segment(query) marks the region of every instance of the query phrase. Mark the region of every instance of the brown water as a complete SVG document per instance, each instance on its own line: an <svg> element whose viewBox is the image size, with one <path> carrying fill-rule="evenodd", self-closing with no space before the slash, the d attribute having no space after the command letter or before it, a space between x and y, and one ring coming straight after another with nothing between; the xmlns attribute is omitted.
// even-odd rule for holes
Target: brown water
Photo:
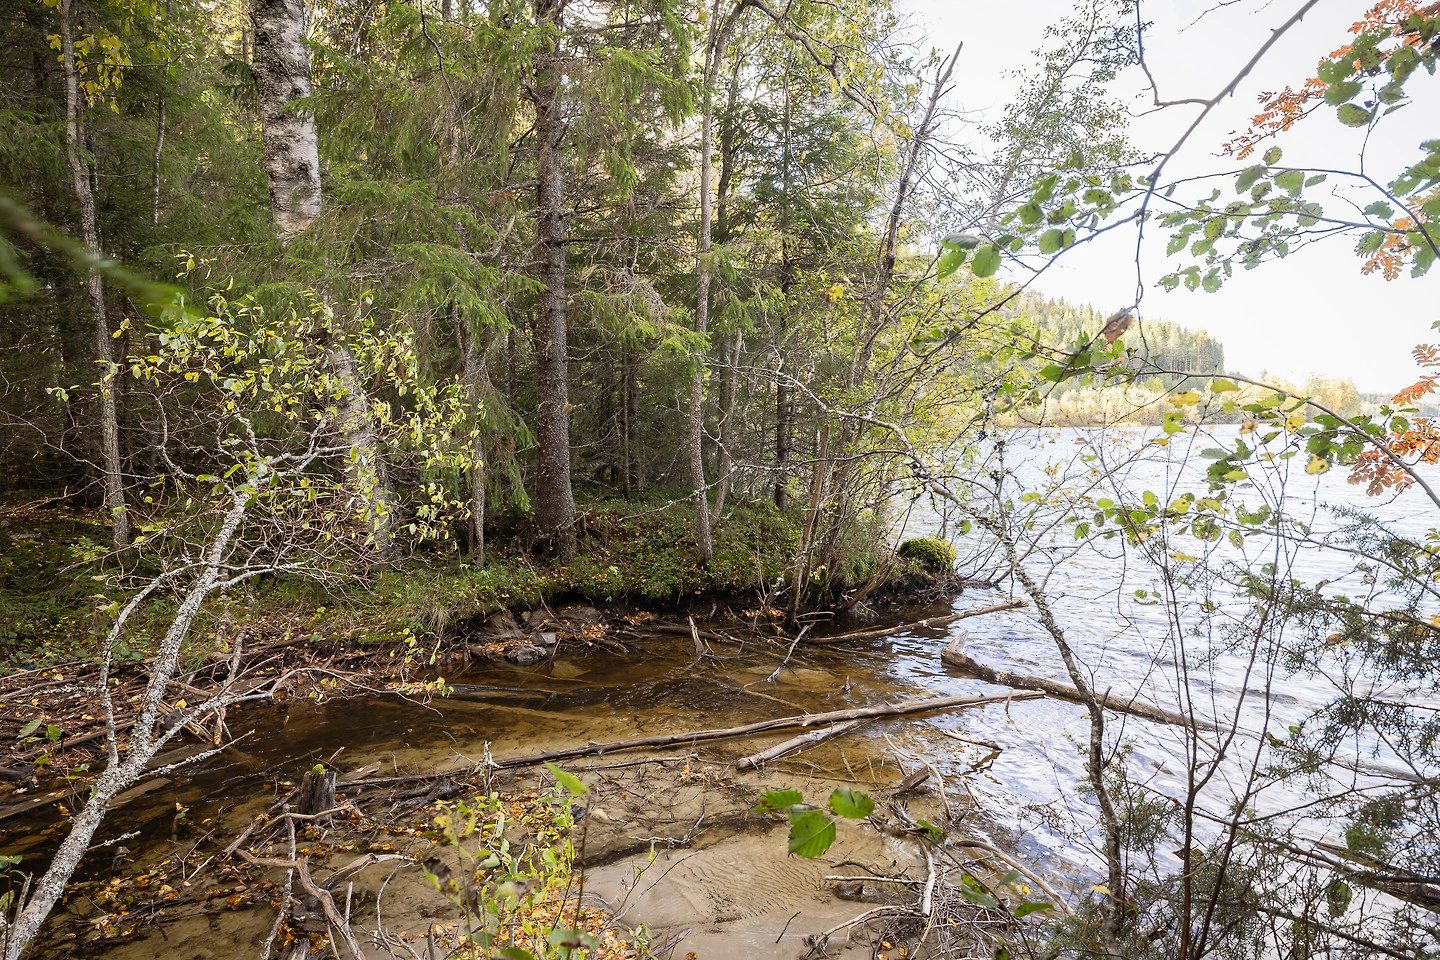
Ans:
<svg viewBox="0 0 1440 960"><path fill-rule="evenodd" d="M233 748L188 774L146 784L114 811L100 840L123 842L139 865L179 854L195 862L233 837L277 795L277 782L291 780L322 758L350 770L374 763L397 772L417 772L472 765L488 752L497 759L579 744L735 725L760 719L879 703L926 691L895 676L885 640L838 648L801 648L771 682L786 649L774 643L712 644L711 655L699 660L689 638L630 640L630 653L619 655L562 642L553 659L530 668L488 663L446 680L465 687L464 695L423 703L383 696L256 708L230 722L239 739ZM871 790L880 798L918 765L896 753L944 759L950 771L985 752L945 735L938 724L912 718L873 723L835 741L771 764L765 771L736 774L733 760L796 734L794 730L667 751L658 765L633 764L644 752L575 760L564 765L593 786L590 802L605 813L588 824L581 859L587 867L587 895L631 924L644 923L661 936L679 937L678 957L693 949L700 957L798 956L806 935L836 926L871 906L836 898L826 874L856 872L851 860L885 873L915 868L914 846L861 829L844 829L829 855L815 862L786 856L784 829L772 819L749 812L761 790L793 786L819 802L839 783ZM274 918L272 907L217 913L201 909L118 948L61 946L64 953L181 960L253 956ZM386 922L417 927L437 911L434 897L414 870L386 886ZM38 863L60 828L50 814L0 834L0 849ZM357 879L356 903L368 903L394 864ZM917 815L939 818L937 794L911 800ZM965 780L950 778L947 799L963 812ZM91 874L110 868L111 847L91 855ZM949 605L904 613L907 619L947 612ZM519 773L521 785L539 783L543 771ZM944 631L929 632L937 650ZM655 848L657 859L637 875Z"/></svg>

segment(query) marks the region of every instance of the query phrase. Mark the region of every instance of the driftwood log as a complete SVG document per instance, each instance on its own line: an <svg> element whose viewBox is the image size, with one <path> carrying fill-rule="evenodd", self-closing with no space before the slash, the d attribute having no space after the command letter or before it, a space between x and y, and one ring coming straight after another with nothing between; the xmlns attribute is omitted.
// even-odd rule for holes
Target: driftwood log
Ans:
<svg viewBox="0 0 1440 960"><path fill-rule="evenodd" d="M975 661L952 643L941 650L941 662L976 679L1013 689L1039 691L1056 698L1084 704L1084 699L1075 687L1065 683L1044 678L997 670ZM1218 728L1213 724L1130 697L1105 692L1097 694L1097 698L1105 708L1162 723L1215 732Z"/></svg>
<svg viewBox="0 0 1440 960"><path fill-rule="evenodd" d="M964 653L956 643L942 649L941 660L946 665L976 679L1017 690L1038 691L1046 695L1081 704L1085 703L1078 690L1069 684L1044 678L997 670L976 661ZM1102 706L1113 711L1198 732L1227 736L1233 733L1255 738L1263 736L1260 732L1237 726L1232 729L1202 718L1188 716L1179 712L1159 707L1132 696L1120 696L1106 692L1097 695ZM1328 759L1329 763L1363 775L1415 783L1423 783L1423 778L1415 772L1389 764L1358 761L1336 756Z"/></svg>
<svg viewBox="0 0 1440 960"><path fill-rule="evenodd" d="M840 723L826 728L809 732L790 739L752 755L737 760L735 766L737 770L744 770L758 767L770 761L851 731L868 722L868 717Z"/></svg>
<svg viewBox="0 0 1440 960"><path fill-rule="evenodd" d="M884 628L876 628L829 636L807 636L804 641L806 645L827 645L853 641L874 639L897 635L919 629L935 629L968 618L1027 607L1027 600L1018 598L1001 603Z"/></svg>
<svg viewBox="0 0 1440 960"><path fill-rule="evenodd" d="M606 743L592 743L535 754L493 760L493 767L506 768L537 765L546 762L586 756L594 756L641 748L662 748L788 729L860 720L964 709L998 703L1042 697L1042 692L1023 692L994 695L965 695L917 698L894 703L777 718L733 727L648 736Z"/></svg>

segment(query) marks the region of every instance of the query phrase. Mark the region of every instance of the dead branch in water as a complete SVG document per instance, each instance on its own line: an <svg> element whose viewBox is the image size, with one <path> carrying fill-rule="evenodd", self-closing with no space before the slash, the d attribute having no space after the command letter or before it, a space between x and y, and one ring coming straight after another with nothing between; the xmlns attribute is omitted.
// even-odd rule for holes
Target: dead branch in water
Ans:
<svg viewBox="0 0 1440 960"><path fill-rule="evenodd" d="M593 743L534 754L500 759L492 762L495 768L508 768L533 765L584 756L593 756L640 748L662 748L704 741L732 738L771 731L864 719L900 716L946 710L964 709L997 703L1036 698L1045 694L1037 692L1021 692L1007 695L969 695L917 698L894 703L777 718L733 727L649 736L605 743ZM460 771L431 774L435 777L453 775Z"/></svg>
<svg viewBox="0 0 1440 960"><path fill-rule="evenodd" d="M1076 687L1045 678L996 670L977 661L952 646L942 649L941 659L944 664L977 679L1016 690L1039 691L1056 698L1083 704L1084 700ZM1107 692L1093 694L1100 705L1106 709L1160 723L1181 727L1195 733L1223 734L1228 732L1218 724L1162 708L1134 697L1123 697ZM1417 774L1389 764L1362 762L1337 756L1330 758L1327 762L1364 775L1415 783L1422 782ZM1262 737L1261 732L1236 727L1236 731L1255 738Z"/></svg>
<svg viewBox="0 0 1440 960"><path fill-rule="evenodd" d="M932 629L945 626L967 618L1022 608L1028 605L1026 600L1018 598L1006 602L921 620L886 628L876 628L829 636L808 637L805 641L807 645L826 645L852 641L874 639L896 635L918 629Z"/></svg>
<svg viewBox="0 0 1440 960"><path fill-rule="evenodd" d="M759 752L736 761L735 766L736 770L745 770L761 766L765 763L848 732L864 724L867 719L857 719L800 735Z"/></svg>
<svg viewBox="0 0 1440 960"><path fill-rule="evenodd" d="M1014 689L1040 691L1057 698L1079 703L1085 702L1078 688L1065 683L1044 678L996 670L978 662L954 647L945 647L941 653L942 663L977 679ZM1116 712L1134 715L1157 722L1213 732L1218 728L1212 725L1131 697L1121 697L1108 692L1097 692L1095 696L1102 706Z"/></svg>

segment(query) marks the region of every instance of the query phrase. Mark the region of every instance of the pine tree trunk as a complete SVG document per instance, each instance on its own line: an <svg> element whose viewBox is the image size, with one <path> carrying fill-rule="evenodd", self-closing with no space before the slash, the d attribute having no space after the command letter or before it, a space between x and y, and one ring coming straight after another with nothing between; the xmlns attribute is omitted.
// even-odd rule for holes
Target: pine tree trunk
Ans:
<svg viewBox="0 0 1440 960"><path fill-rule="evenodd" d="M712 273L709 260L712 244L712 215L711 184L713 168L714 86L716 65L722 53L718 25L713 15L707 47L706 67L702 83L702 115L699 182L700 216L696 275L697 283L694 328L702 345L707 334ZM697 558L702 566L708 564L713 552L711 537L708 494L704 468L704 355L698 359L691 376L690 403L687 419L687 458L689 478L695 506L695 531Z"/></svg>
<svg viewBox="0 0 1440 960"><path fill-rule="evenodd" d="M550 35L536 57L532 89L537 145L537 258L540 264L539 278L546 288L541 294L535 333L538 384L537 437L539 447L535 502L540 529L561 561L572 559L577 549L570 457L568 348L563 153L564 122L561 99L562 67L558 36ZM536 27L557 31L561 29L565 0L536 0Z"/></svg>
<svg viewBox="0 0 1440 960"><path fill-rule="evenodd" d="M99 394L100 458L103 475L104 502L112 524L112 543L115 551L122 551L130 545L130 525L125 492L116 395L118 368L115 362L112 335L107 315L104 283L101 274L92 270L85 276L85 287L92 317L95 353L102 372ZM101 256L95 201L89 172L80 155L80 143L83 136L74 43L71 0L60 0L60 40L66 95L65 153L79 210L82 242L96 260Z"/></svg>
<svg viewBox="0 0 1440 960"><path fill-rule="evenodd" d="M714 512L717 516L722 513L729 496L735 470L734 447L736 440L735 418L739 391L739 364L743 346L743 331L738 325L725 343L721 374L718 426L719 440L717 490ZM721 244L729 241L729 199L733 182L736 134L733 116L739 96L739 64L737 60L731 73L728 89L726 113L720 136L720 156L715 209L715 236Z"/></svg>
<svg viewBox="0 0 1440 960"><path fill-rule="evenodd" d="M792 154L791 149L792 117L788 69L784 86L782 116L782 189L780 201L781 243L780 289L782 305L781 328L777 341L777 353L775 400L775 424L774 501L777 508L783 510L788 506L788 487L794 402L787 364L789 329L789 297L794 277L794 267L789 254L790 208L790 193L792 186Z"/></svg>

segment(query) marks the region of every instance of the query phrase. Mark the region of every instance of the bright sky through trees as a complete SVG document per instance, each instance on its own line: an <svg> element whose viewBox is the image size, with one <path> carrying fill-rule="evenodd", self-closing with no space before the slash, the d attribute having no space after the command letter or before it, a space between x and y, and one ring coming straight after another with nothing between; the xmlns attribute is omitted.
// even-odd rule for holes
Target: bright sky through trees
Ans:
<svg viewBox="0 0 1440 960"><path fill-rule="evenodd" d="M1224 342L1229 366L1253 374L1265 370L1300 382L1310 373L1352 378L1362 391L1392 392L1415 379L1411 347L1430 340L1430 324L1440 319L1435 278L1386 280L1360 274L1359 262L1345 241L1321 244L1253 273L1240 272L1217 293L1163 292L1153 282L1175 265L1165 257L1165 233L1154 231L1144 247L1144 313L1209 331ZM961 40L966 44L956 72L958 104L979 120L993 119L1015 87L1014 70L1040 42L1045 26L1072 10L1071 0L1028 0L1013 4L986 4L939 0L902 0L921 43L948 50ZM1293 13L1295 0L1244 0L1234 3L1142 2L1143 17L1155 25L1147 34L1147 58L1165 99L1214 96L1233 76L1268 31ZM1243 166L1219 154L1230 133L1247 127L1259 92L1298 84L1315 72L1316 52L1334 49L1370 2L1325 0L1283 38L1241 85L1239 95L1218 107L1166 173L1176 177ZM1136 278L1133 231L1125 231L1068 253L1036 285L1042 292L1106 309L1133 301ZM1287 161L1325 167L1326 155L1352 167L1365 133L1342 126L1331 117L1317 117L1285 134ZM1134 69L1123 78L1122 95L1133 100L1133 143L1144 152L1168 149L1199 107L1175 107L1144 117L1153 102L1142 72ZM1418 111L1414 117L1396 116L1378 129L1367 150L1376 170L1415 159L1416 129L1423 120ZM1436 79L1416 78L1416 84L1436 84Z"/></svg>

